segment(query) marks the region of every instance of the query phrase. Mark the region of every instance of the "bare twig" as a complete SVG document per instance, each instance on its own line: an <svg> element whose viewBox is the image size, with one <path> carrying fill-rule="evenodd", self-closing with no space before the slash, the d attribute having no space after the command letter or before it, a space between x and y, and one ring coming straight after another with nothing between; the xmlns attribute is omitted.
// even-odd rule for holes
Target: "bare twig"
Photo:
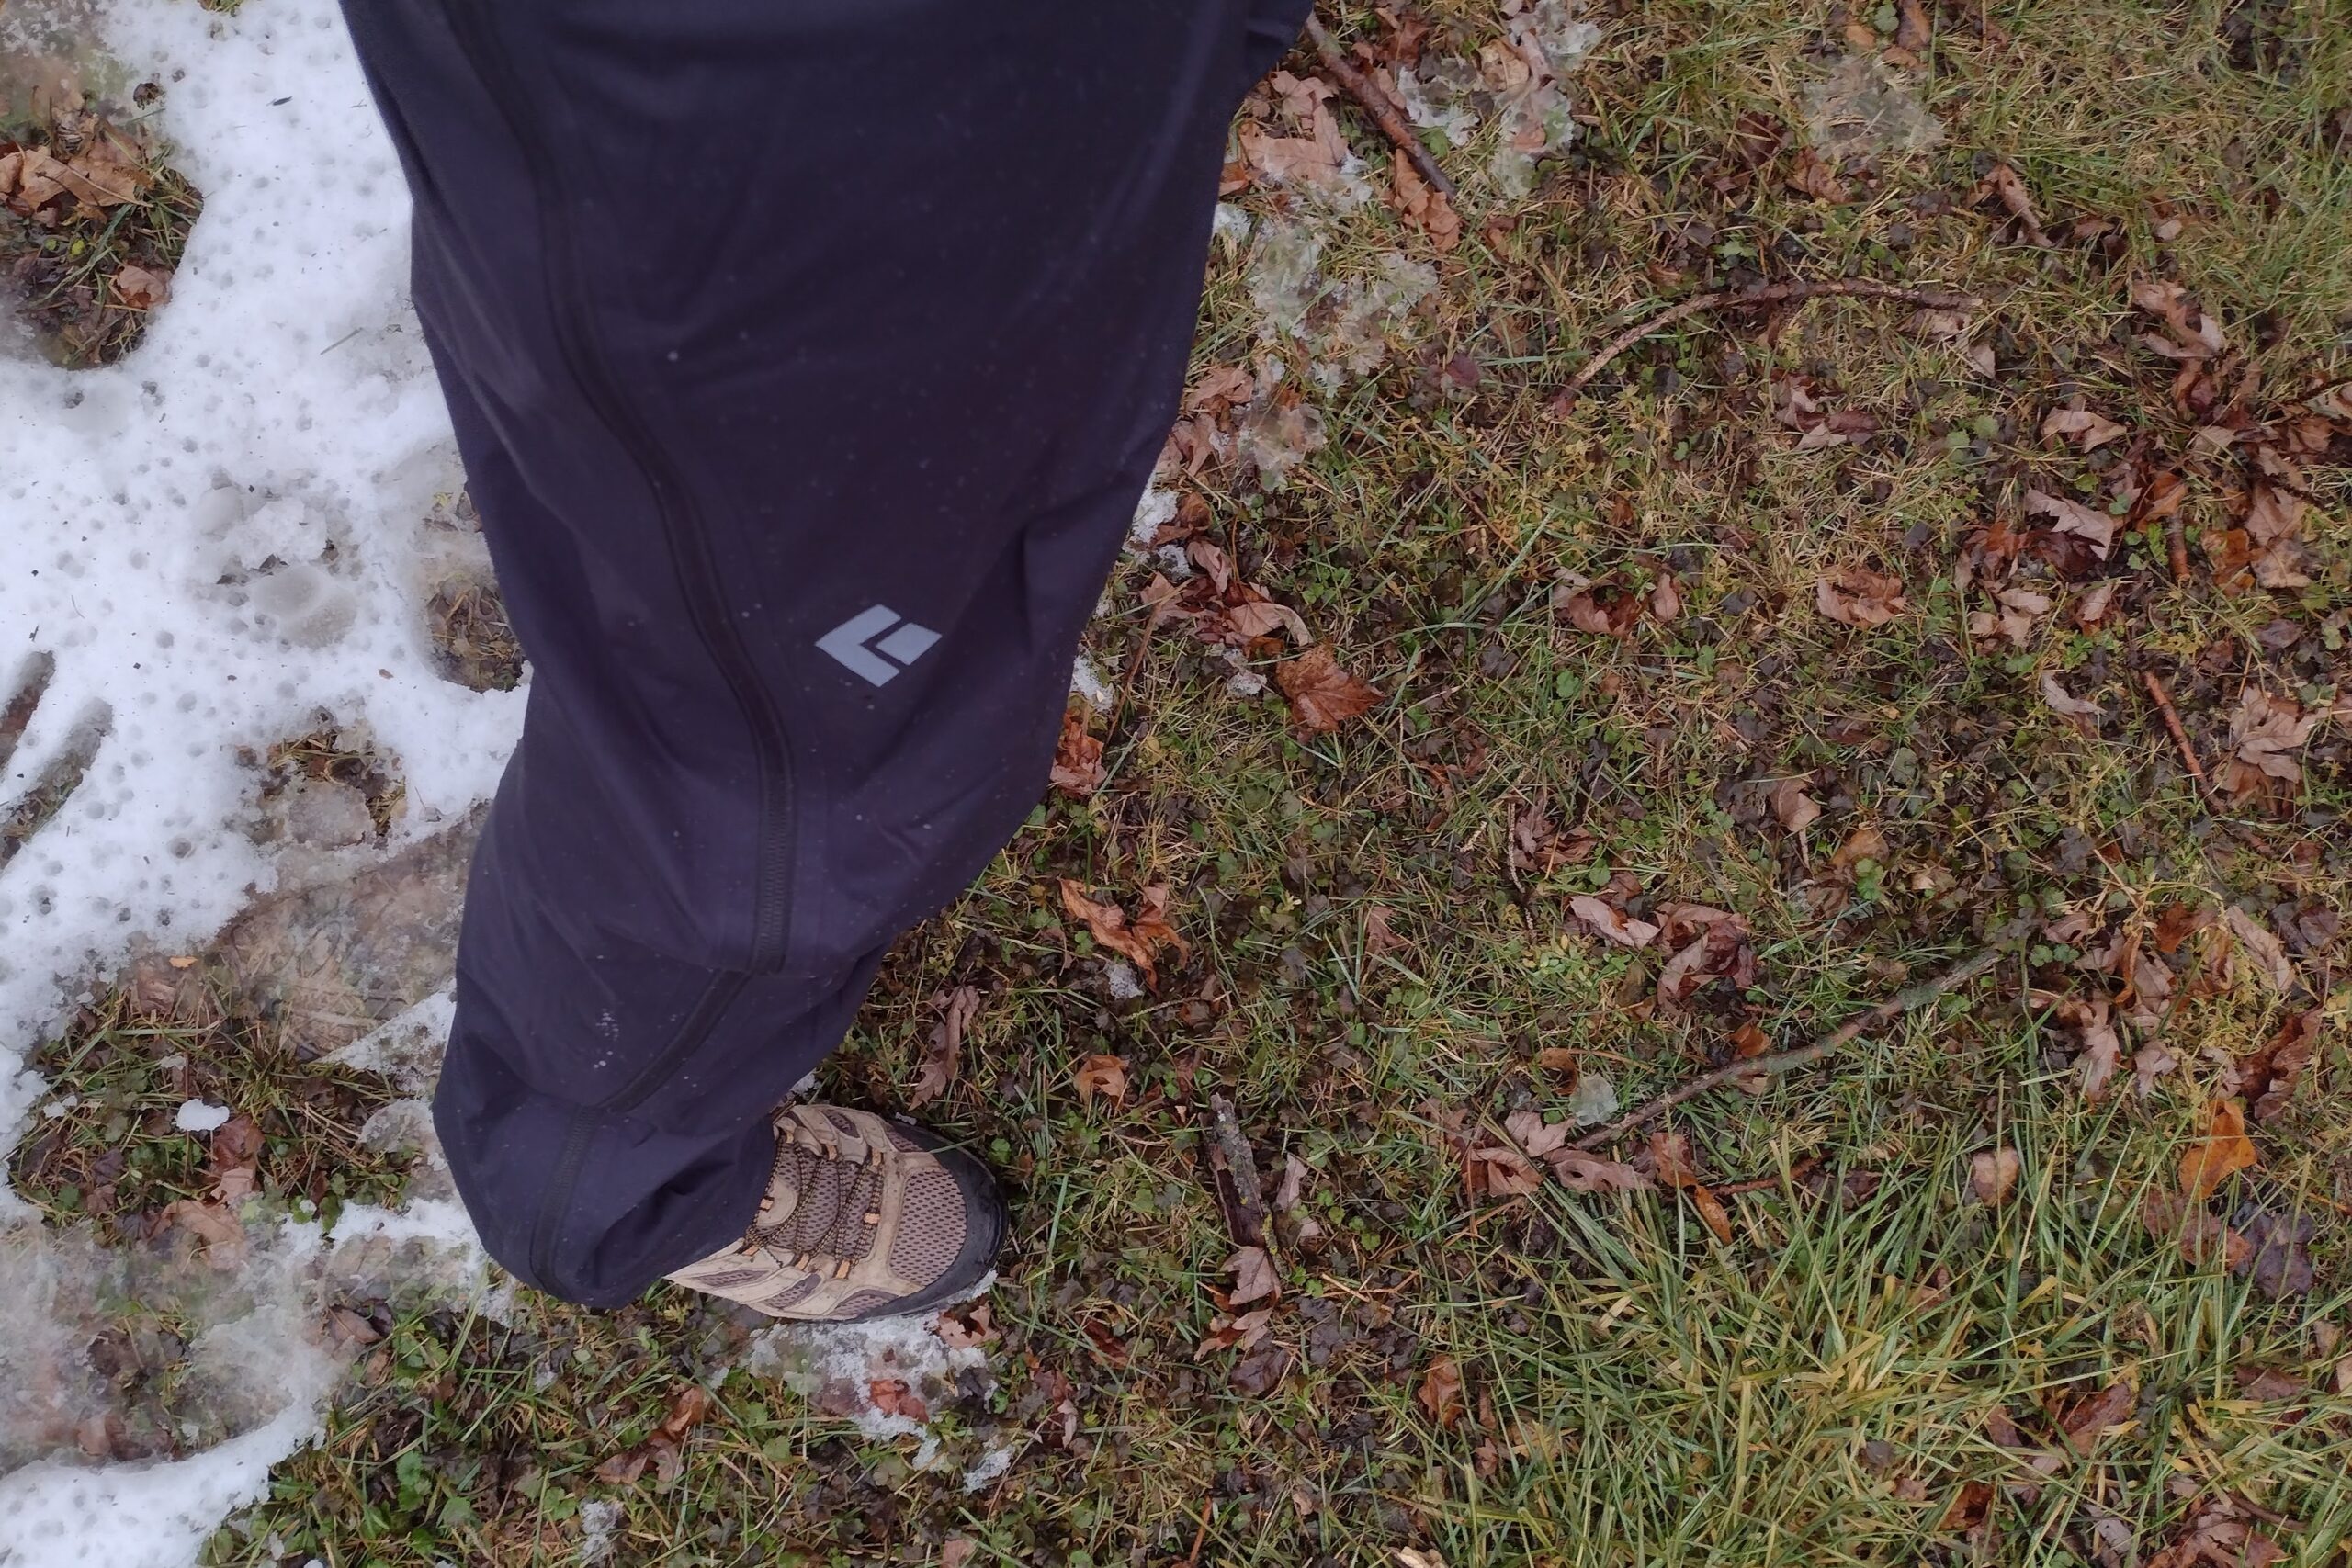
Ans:
<svg viewBox="0 0 2352 1568"><path fill-rule="evenodd" d="M1620 333L1576 373L1550 401L1554 415L1565 414L1589 383L1618 357L1640 341L1692 316L1718 307L1747 307L1836 296L1897 299L1922 309L1958 310L1973 309L1981 302L1973 296L1956 291L1908 288L1863 278L1796 280L1746 288L1712 291L1681 301Z"/></svg>
<svg viewBox="0 0 2352 1568"><path fill-rule="evenodd" d="M1575 1140L1570 1146L1585 1151L1607 1144L1687 1101L1725 1083L1753 1076L1781 1074L1838 1052L1861 1035L1928 1003L1995 967L2004 955L1989 949L1973 956L1939 976L1905 989L1807 1045L1781 1052L1737 1061L1689 1081L1601 1128Z"/></svg>
<svg viewBox="0 0 2352 1568"><path fill-rule="evenodd" d="M1229 1234L1238 1247L1265 1247L1265 1215L1255 1156L1229 1099L1218 1092L1209 1095L1212 1134L1205 1149L1219 1205L1224 1210Z"/></svg>
<svg viewBox="0 0 2352 1568"><path fill-rule="evenodd" d="M2214 789L2182 724L2169 694L2161 679L2154 671L2143 671L2143 681L2188 771L2209 805L2216 805Z"/></svg>
<svg viewBox="0 0 2352 1568"><path fill-rule="evenodd" d="M1423 182L1451 200L1455 188L1407 119L1400 107L1374 82L1356 67L1319 19L1310 15L1306 25L1306 34L1315 46L1323 65L1352 100L1364 109L1402 155L1409 161Z"/></svg>
<svg viewBox="0 0 2352 1568"><path fill-rule="evenodd" d="M2176 509L2166 519L2166 529L2170 569L2177 584L2185 587L2189 582L2190 568L2185 535L2185 523L2179 510Z"/></svg>

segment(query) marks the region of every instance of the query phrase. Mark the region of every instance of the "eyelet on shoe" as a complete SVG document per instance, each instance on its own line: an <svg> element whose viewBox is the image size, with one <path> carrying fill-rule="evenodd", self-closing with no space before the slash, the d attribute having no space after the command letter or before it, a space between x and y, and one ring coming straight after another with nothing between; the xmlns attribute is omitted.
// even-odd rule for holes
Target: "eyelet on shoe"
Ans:
<svg viewBox="0 0 2352 1568"><path fill-rule="evenodd" d="M842 1259L837 1263L832 1275L833 1279L837 1280L847 1279L853 1270L853 1265L848 1259Z"/></svg>

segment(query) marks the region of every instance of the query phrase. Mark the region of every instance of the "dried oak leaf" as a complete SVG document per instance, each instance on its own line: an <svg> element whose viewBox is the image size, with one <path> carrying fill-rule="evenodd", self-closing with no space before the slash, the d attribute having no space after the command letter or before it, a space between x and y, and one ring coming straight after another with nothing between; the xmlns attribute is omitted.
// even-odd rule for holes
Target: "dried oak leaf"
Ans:
<svg viewBox="0 0 2352 1568"><path fill-rule="evenodd" d="M2291 697L2279 697L2258 686L2247 686L2231 715L2229 732L2231 757L2225 772L2234 775L2225 780L2233 795L2244 799L2262 791L2264 777L2292 784L2302 779L2302 765L2292 753L2301 749L2320 722L2324 713L2305 714Z"/></svg>
<svg viewBox="0 0 2352 1568"><path fill-rule="evenodd" d="M2232 1175L2258 1164L2257 1151L2245 1132L2242 1104L2234 1100L2215 1100L2209 1107L2204 1133L2189 1147L2179 1163L2178 1184L2182 1200L2191 1205L2201 1205Z"/></svg>
<svg viewBox="0 0 2352 1568"><path fill-rule="evenodd" d="M2046 517L2052 532L2080 537L2086 541L2096 558L2104 560L2110 551L2119 525L2115 517L2065 498L2030 488L2025 493L2024 509L2029 515Z"/></svg>
<svg viewBox="0 0 2352 1568"><path fill-rule="evenodd" d="M211 1195L216 1201L234 1206L257 1190L257 1160L265 1143L254 1117L241 1112L213 1131L209 1137L206 1174L211 1184Z"/></svg>
<svg viewBox="0 0 2352 1568"><path fill-rule="evenodd" d="M112 278L112 287L118 299L131 310L153 310L168 300L172 274L131 264L120 267Z"/></svg>
<svg viewBox="0 0 2352 1568"><path fill-rule="evenodd" d="M2309 1214L2283 1217L2250 1206L2238 1213L2235 1234L2244 1236L2246 1252L2242 1260L2233 1261L2233 1272L2246 1274L2266 1295L2274 1300L2310 1292L2316 1275L2308 1246L2316 1235L2316 1221Z"/></svg>
<svg viewBox="0 0 2352 1568"><path fill-rule="evenodd" d="M1275 668L1276 682L1289 702L1294 721L1307 733L1328 733L1344 722L1366 712L1383 699L1380 691L1340 668L1328 645L1317 645Z"/></svg>
<svg viewBox="0 0 2352 1568"><path fill-rule="evenodd" d="M1452 1356L1441 1354L1431 1360L1417 1390L1416 1397L1432 1421L1442 1429L1451 1429L1459 1424L1464 1412L1464 1382L1457 1363Z"/></svg>
<svg viewBox="0 0 2352 1568"><path fill-rule="evenodd" d="M1427 235L1434 248L1441 253L1452 252L1458 244L1461 233L1461 220L1445 194L1426 184L1407 156L1399 152L1393 159L1394 192L1389 205Z"/></svg>
<svg viewBox="0 0 2352 1568"><path fill-rule="evenodd" d="M2061 1421L2060 1426L2077 1450L2091 1447L2106 1432L2130 1421L2136 1401L2136 1391L2131 1383L2120 1381L2097 1394L2086 1396L2070 1408Z"/></svg>
<svg viewBox="0 0 2352 1568"><path fill-rule="evenodd" d="M198 1238L206 1260L221 1270L234 1269L243 1260L247 1251L247 1236L235 1209L225 1203L177 1199L163 1211L166 1222Z"/></svg>
<svg viewBox="0 0 2352 1568"><path fill-rule="evenodd" d="M1646 946L1657 938L1660 928L1653 923L1632 917L1600 898L1590 895L1577 895L1570 898L1569 907L1576 918L1597 933L1616 944L1637 950Z"/></svg>
<svg viewBox="0 0 2352 1568"><path fill-rule="evenodd" d="M2322 1020L2320 1010L2311 1009L2290 1015L2265 1044L2240 1065L2241 1088L2256 1122L2268 1123L2283 1114L2298 1081L2311 1063L2318 1042Z"/></svg>
<svg viewBox="0 0 2352 1568"><path fill-rule="evenodd" d="M1131 924L1119 905L1096 900L1075 880L1065 878L1058 883L1065 910L1082 920L1098 944L1135 961L1148 985L1157 988L1156 953L1172 945L1182 956L1189 953L1188 945L1165 919L1170 888L1164 884L1155 884L1143 890L1138 915Z"/></svg>
<svg viewBox="0 0 2352 1568"><path fill-rule="evenodd" d="M1804 781L1796 778L1780 780L1770 794L1770 806L1781 826L1792 832L1801 832L1822 815L1821 808L1806 791Z"/></svg>
<svg viewBox="0 0 2352 1568"><path fill-rule="evenodd" d="M2105 712L2097 703L2075 697L2067 692L2053 671L2045 671L2041 677L2039 687L2041 697L2046 705L2084 734L2096 737Z"/></svg>
<svg viewBox="0 0 2352 1568"><path fill-rule="evenodd" d="M908 1109L918 1109L937 1099L956 1077L962 1042L980 1006L981 995L977 987L966 985L933 996L930 1006L942 1014L927 1042L908 1095Z"/></svg>
<svg viewBox="0 0 2352 1568"><path fill-rule="evenodd" d="M2058 434L2071 439L2081 450L2088 451L2128 434L2126 427L2086 409L2059 409L2047 415L2039 429L2044 439Z"/></svg>
<svg viewBox="0 0 2352 1568"><path fill-rule="evenodd" d="M1561 1147L1544 1156L1555 1179L1573 1191L1590 1193L1606 1192L1638 1192L1654 1190L1657 1184L1649 1176L1630 1165L1615 1162L1575 1149Z"/></svg>
<svg viewBox="0 0 2352 1568"><path fill-rule="evenodd" d="M1052 784L1073 798L1085 798L1095 793L1105 781L1102 741L1088 732L1088 712L1082 705L1072 705L1065 713L1050 775Z"/></svg>
<svg viewBox="0 0 2352 1568"><path fill-rule="evenodd" d="M1626 590L1596 584L1570 576L1554 586L1552 605L1576 629L1595 636L1629 637L1639 623L1643 609L1642 600Z"/></svg>
<svg viewBox="0 0 2352 1568"><path fill-rule="evenodd" d="M2224 909L2224 919L2230 932L2256 967L2258 974L2274 988L2283 994L2291 991L2295 984L2295 974L2281 940L2258 919L2233 905Z"/></svg>
<svg viewBox="0 0 2352 1568"><path fill-rule="evenodd" d="M1826 617L1842 625L1866 628L1883 626L1903 615L1907 608L1901 578L1850 565L1831 568L1816 583L1816 608Z"/></svg>
<svg viewBox="0 0 2352 1568"><path fill-rule="evenodd" d="M1092 1054L1084 1057L1073 1075L1073 1085L1082 1103L1090 1103L1098 1094L1116 1104L1123 1101L1128 1090L1127 1068L1124 1057L1108 1054Z"/></svg>
<svg viewBox="0 0 2352 1568"><path fill-rule="evenodd" d="M872 1379L868 1385L868 1399L875 1410L885 1416L902 1416L918 1422L929 1419L928 1403L904 1381L897 1379Z"/></svg>
<svg viewBox="0 0 2352 1568"><path fill-rule="evenodd" d="M1998 1206L2007 1200L2016 1187L2021 1168L2019 1156L2014 1148L2004 1146L1993 1150L1981 1152L1970 1156L1970 1187L1977 1201L1989 1206Z"/></svg>
<svg viewBox="0 0 2352 1568"><path fill-rule="evenodd" d="M2120 1041L2113 1025L2110 1001L2101 995L2086 999L2068 998L2058 1001L2056 1010L2059 1020L2077 1032L2079 1046L2075 1065L2084 1098L2095 1101L2102 1096L2121 1062Z"/></svg>

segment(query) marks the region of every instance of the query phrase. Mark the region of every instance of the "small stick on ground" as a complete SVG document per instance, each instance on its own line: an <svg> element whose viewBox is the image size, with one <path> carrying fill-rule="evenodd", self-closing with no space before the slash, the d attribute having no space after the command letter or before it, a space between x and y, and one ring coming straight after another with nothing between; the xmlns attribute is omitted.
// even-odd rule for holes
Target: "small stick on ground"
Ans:
<svg viewBox="0 0 2352 1568"><path fill-rule="evenodd" d="M1995 967L2005 955L1990 950L1977 954L1939 976L1905 989L1807 1045L1733 1063L1691 1080L1609 1124L1574 1141L1569 1146L1586 1151L1610 1142L1723 1084L1752 1076L1781 1074L1838 1052L1861 1035L1928 1003Z"/></svg>
<svg viewBox="0 0 2352 1568"><path fill-rule="evenodd" d="M2185 522L2177 509L2165 520L2170 570L2177 584L2185 588L2189 581L2190 569L2185 535Z"/></svg>
<svg viewBox="0 0 2352 1568"><path fill-rule="evenodd" d="M1554 416L1565 415L1589 383L1618 357L1640 341L1692 316L1718 307L1751 307L1826 297L1852 297L1895 299L1921 309L1953 310L1972 310L1981 302L1973 296L1956 291L1905 288L1860 278L1792 281L1740 289L1717 290L1685 299L1620 333L1572 376L1548 404Z"/></svg>
<svg viewBox="0 0 2352 1568"><path fill-rule="evenodd" d="M2214 789L2182 724L2169 694L2160 678L2152 671L2143 671L2143 681L2200 794L2210 805L2214 804Z"/></svg>
<svg viewBox="0 0 2352 1568"><path fill-rule="evenodd" d="M1455 187L1415 132L1402 110L1379 85L1355 66L1318 18L1310 15L1306 25L1306 35L1314 44L1325 69L1336 79L1347 95L1368 113L1390 141L1412 164L1422 181L1451 201Z"/></svg>
<svg viewBox="0 0 2352 1568"><path fill-rule="evenodd" d="M1207 1144L1206 1153L1220 1206L1224 1210L1229 1233L1238 1247L1265 1247L1265 1217L1257 1167L1251 1148L1240 1126L1232 1101L1220 1092L1209 1095L1213 1137Z"/></svg>

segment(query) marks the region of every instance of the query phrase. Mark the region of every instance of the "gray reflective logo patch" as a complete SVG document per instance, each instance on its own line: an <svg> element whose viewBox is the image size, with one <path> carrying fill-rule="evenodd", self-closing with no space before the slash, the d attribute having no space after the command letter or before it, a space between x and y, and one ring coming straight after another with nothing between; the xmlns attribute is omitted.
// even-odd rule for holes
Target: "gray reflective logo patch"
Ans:
<svg viewBox="0 0 2352 1568"><path fill-rule="evenodd" d="M939 634L900 616L887 606L876 605L849 619L817 640L816 647L877 688L918 660L939 640Z"/></svg>

